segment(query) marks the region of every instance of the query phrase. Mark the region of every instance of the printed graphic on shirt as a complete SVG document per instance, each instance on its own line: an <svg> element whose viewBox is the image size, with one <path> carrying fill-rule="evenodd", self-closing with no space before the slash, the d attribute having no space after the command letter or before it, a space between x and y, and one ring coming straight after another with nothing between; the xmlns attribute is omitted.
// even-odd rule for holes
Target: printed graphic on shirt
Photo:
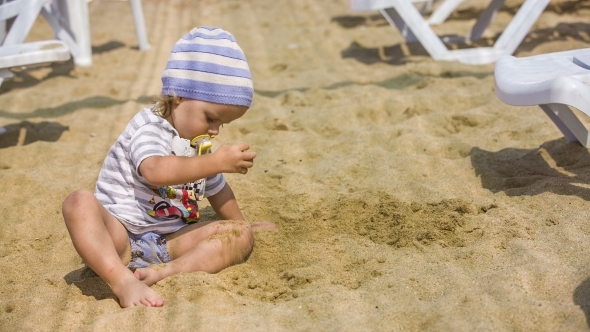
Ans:
<svg viewBox="0 0 590 332"><path fill-rule="evenodd" d="M150 203L155 204L152 210L147 213L154 217L166 218L171 217L176 218L180 217L187 223L194 223L199 221L199 216L198 203L195 195L195 191L184 186L180 189L168 186L166 187L160 187L157 194L165 201L160 201L156 203L155 196Z"/></svg>
<svg viewBox="0 0 590 332"><path fill-rule="evenodd" d="M193 182L185 184L177 188L169 186L164 187L160 187L157 193L164 201L160 201L156 203L155 197L149 202L155 206L147 213L151 216L156 217L166 218L170 217L175 218L180 217L187 223L194 223L199 221L198 201L204 199L206 179L204 178ZM196 137L191 141L175 136L172 141L172 150L175 155L188 157L199 156L203 154L211 152L210 136L206 135Z"/></svg>

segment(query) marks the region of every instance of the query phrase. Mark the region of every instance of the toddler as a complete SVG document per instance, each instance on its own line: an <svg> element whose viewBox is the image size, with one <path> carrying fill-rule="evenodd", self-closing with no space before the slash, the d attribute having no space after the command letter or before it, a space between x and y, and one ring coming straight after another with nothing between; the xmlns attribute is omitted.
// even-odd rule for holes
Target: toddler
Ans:
<svg viewBox="0 0 590 332"><path fill-rule="evenodd" d="M256 155L246 143L221 145L215 152L186 156L195 137L215 137L221 127L243 116L251 104L253 93L252 79L244 54L231 34L219 28L195 27L174 45L162 77L162 93L151 108L145 108L133 117L110 150L100 171L94 193L81 189L67 195L62 208L65 222L75 248L86 264L110 286L122 307L139 306L162 306L164 301L150 286L168 276L183 272L203 271L213 273L246 260L254 246L253 229L275 227L270 223L250 224L246 222L232 190L222 173L247 173ZM205 196L221 221L209 222L198 222L198 200ZM157 270L149 267L159 264Z"/></svg>

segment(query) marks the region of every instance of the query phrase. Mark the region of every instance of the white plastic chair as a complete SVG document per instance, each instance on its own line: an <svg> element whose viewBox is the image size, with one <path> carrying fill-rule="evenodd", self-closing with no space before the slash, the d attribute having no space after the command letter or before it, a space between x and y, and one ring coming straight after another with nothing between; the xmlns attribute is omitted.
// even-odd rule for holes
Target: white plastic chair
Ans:
<svg viewBox="0 0 590 332"><path fill-rule="evenodd" d="M137 40L138 38L139 49L144 51L150 49L150 44L149 44L145 27L145 23L141 1L142 0L130 0L134 20L134 24L136 32Z"/></svg>
<svg viewBox="0 0 590 332"><path fill-rule="evenodd" d="M20 43L16 43L15 40L21 40L18 37L19 33L31 23L37 15L31 19L33 11L40 9L44 5L45 1L41 0L12 0L9 2L0 3L0 21L5 21L10 18L16 17L13 26L0 47L0 85L7 78L14 77L9 68L61 61L65 61L70 59L70 50L64 42L57 40L38 41L34 42L22 43L23 37Z"/></svg>
<svg viewBox="0 0 590 332"><path fill-rule="evenodd" d="M590 117L590 48L518 58L511 56L504 56L495 63L495 78L496 94L500 100L509 105L522 106L539 105L542 109L558 127L569 142L578 142L585 147L590 147L590 135L586 128L568 106L574 107Z"/></svg>
<svg viewBox="0 0 590 332"><path fill-rule="evenodd" d="M420 13L425 14L430 14L427 22L432 25L437 25L442 24L459 5L466 0L443 0L441 4L437 6L434 11L430 10L434 7L434 3L438 0L412 0L412 2L417 3L423 3L419 8Z"/></svg>
<svg viewBox="0 0 590 332"><path fill-rule="evenodd" d="M442 24L459 5L465 1L463 0L444 0L436 9L430 16L427 21L430 24L435 25Z"/></svg>
<svg viewBox="0 0 590 332"><path fill-rule="evenodd" d="M502 56L512 54L525 37L530 29L550 2L550 0L526 0L498 39L492 47L481 47L465 49L449 50L443 42L448 41L457 42L479 40L497 12L504 4L505 0L492 0L488 6L481 14L469 34L463 38L443 40L437 36L420 12L412 3L418 0L350 0L351 9L356 11L379 10L392 26L397 27L407 41L412 42L418 41L435 60L450 61L458 61L463 63L476 65L481 64L492 63ZM444 9L438 8L441 10L435 21L440 21L441 18L445 18L462 2L458 0L445 0Z"/></svg>
<svg viewBox="0 0 590 332"><path fill-rule="evenodd" d="M56 12L51 0L9 0L2 3L3 15L10 17L17 16L1 45L6 46L22 44L26 38L39 14L42 14L51 26L57 38L65 43L74 58L76 64L82 66L88 66L92 64L91 55L91 50L88 27L88 14L86 1L75 0L71 2L76 3L76 16L78 20L86 23L86 30L76 29L75 34L65 27L61 18L58 12ZM0 19L2 23L6 19ZM70 0L58 0L61 1L72 1Z"/></svg>
<svg viewBox="0 0 590 332"><path fill-rule="evenodd" d="M86 0L27 0L27 6L18 5L22 0L8 0L7 6L12 6L6 10L11 12L18 7L19 15L6 35L3 45L21 44L25 39L39 14L43 15L54 31L55 35L67 45L74 59L75 64L79 66L92 66L92 53L88 7ZM147 38L141 0L130 0L136 33L140 50L148 50L150 46Z"/></svg>
<svg viewBox="0 0 590 332"><path fill-rule="evenodd" d="M88 6L86 0L53 0L51 10L44 11L43 14L56 33L66 34L60 30L64 27L75 35L72 41L67 41L68 37L65 36L67 44L78 52L74 54L75 64L82 66L90 66L92 63L92 55L90 29L89 23ZM146 31L141 0L129 0L131 7L136 34L138 41L139 49L145 51L150 49ZM61 39L63 37L57 36Z"/></svg>

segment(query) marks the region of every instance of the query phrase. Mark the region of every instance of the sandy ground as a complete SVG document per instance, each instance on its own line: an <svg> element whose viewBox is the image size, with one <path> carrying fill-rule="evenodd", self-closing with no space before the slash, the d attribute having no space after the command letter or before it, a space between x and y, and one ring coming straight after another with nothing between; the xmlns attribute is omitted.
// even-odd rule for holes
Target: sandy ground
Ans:
<svg viewBox="0 0 590 332"><path fill-rule="evenodd" d="M590 198L590 155L587 149L566 140L538 107L515 107L502 104L494 94L493 64L477 66L433 61L419 44L409 44L376 12L350 12L347 0L266 1L262 0L143 1L151 50L139 52L128 2L96 0L89 3L94 63L91 67L75 67L71 61L37 68L15 69L16 77L0 87L0 181L2 185L0 241L0 331L182 331L187 330L258 331L585 331L590 321L590 230L588 202ZM248 261L213 275L194 273L171 277L152 287L165 298L165 307L122 309L107 285L87 272L71 243L61 215L61 201L75 188L93 189L104 156L130 118L160 92L160 76L173 43L195 25L217 25L233 33L248 57L255 85L255 101L246 116L225 127L214 143L247 141L258 154L255 166L247 175L227 175L249 222L273 221L279 230L257 232L255 250ZM590 1L552 1L516 52L519 56L590 47ZM466 34L482 7L478 1L466 1L446 23L434 29L441 34ZM514 0L500 12L478 45L485 45L498 37L523 0ZM28 40L53 38L46 22L39 18ZM210 207L204 206L205 219L216 218Z"/></svg>

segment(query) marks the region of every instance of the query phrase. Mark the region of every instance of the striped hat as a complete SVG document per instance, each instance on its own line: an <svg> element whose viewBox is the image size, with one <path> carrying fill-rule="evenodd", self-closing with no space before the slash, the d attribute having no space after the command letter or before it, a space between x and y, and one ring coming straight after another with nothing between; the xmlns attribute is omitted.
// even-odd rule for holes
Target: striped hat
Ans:
<svg viewBox="0 0 590 332"><path fill-rule="evenodd" d="M175 43L171 53L166 68L162 74L162 95L175 95L181 97L222 104L234 105L250 107L253 95L253 85L248 65L244 54L232 34L219 28L211 27L196 27Z"/></svg>

